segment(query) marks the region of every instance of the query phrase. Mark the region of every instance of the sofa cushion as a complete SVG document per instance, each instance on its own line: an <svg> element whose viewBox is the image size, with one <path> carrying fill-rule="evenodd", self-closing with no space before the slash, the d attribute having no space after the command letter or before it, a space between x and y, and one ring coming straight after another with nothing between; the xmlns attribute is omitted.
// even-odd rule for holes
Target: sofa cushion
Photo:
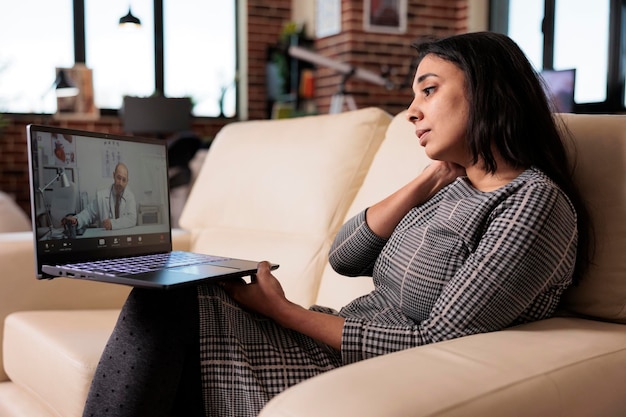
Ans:
<svg viewBox="0 0 626 417"><path fill-rule="evenodd" d="M564 114L562 116L573 136L576 152L574 177L590 210L595 233L596 251L593 263L579 286L571 288L566 294L563 305L569 312L601 319L626 323L626 256L624 256L626 245L626 117L615 115L584 115Z"/></svg>
<svg viewBox="0 0 626 417"><path fill-rule="evenodd" d="M360 186L373 156L380 144L391 117L381 109L367 108L345 113L276 120L251 121L229 124L220 131L213 142L181 216L180 224L183 229L194 230L215 226L237 229L295 233L319 233L340 223L347 208ZM337 212L342 217L335 219Z"/></svg>
<svg viewBox="0 0 626 417"><path fill-rule="evenodd" d="M5 320L4 351L5 370L15 384L28 392L35 393L40 400L59 415L66 417L77 417L81 415L94 372L105 345L112 331L120 310L74 310L72 311L42 311L20 312L9 315Z"/></svg>
<svg viewBox="0 0 626 417"><path fill-rule="evenodd" d="M290 300L301 305L314 304L319 285L319 276L324 267L328 262L328 254L330 242L328 237L321 235L316 237L307 235L298 236L276 232L211 228L207 228L193 233L194 239L193 249L197 252L210 253L235 253L246 259L255 259L272 261L281 265L273 273L280 281L285 292Z"/></svg>
<svg viewBox="0 0 626 417"><path fill-rule="evenodd" d="M408 122L405 111L395 116L388 128L384 140L374 158L362 185L347 212L344 222L364 209L381 200L401 187L417 176L431 161L415 136L414 126ZM345 277L335 272L330 265L326 265L322 278L317 303L328 307L339 308L355 298L372 290L373 286L371 278L362 277Z"/></svg>

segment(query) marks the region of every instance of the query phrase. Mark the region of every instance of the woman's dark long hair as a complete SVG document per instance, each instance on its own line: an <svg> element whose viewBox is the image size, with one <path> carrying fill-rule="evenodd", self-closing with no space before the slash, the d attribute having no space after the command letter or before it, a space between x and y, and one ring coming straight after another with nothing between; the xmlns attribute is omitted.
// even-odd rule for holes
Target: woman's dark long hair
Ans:
<svg viewBox="0 0 626 417"><path fill-rule="evenodd" d="M535 166L548 175L568 196L577 213L578 245L574 282L578 281L589 265L592 251L590 218L581 195L573 181L572 172L561 133L567 130L558 128L549 103L542 87L542 82L524 54L515 42L505 35L491 32L475 32L439 39L431 39L415 44L419 63L427 54L433 54L458 66L465 73L466 96L469 102L468 145L475 164L481 159L487 172L496 173L497 166L494 150L508 163L517 168Z"/></svg>

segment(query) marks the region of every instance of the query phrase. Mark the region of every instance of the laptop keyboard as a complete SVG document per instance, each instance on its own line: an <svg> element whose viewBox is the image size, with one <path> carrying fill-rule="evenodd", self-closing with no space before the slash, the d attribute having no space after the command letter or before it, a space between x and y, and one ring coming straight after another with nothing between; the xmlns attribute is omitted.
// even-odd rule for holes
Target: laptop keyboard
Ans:
<svg viewBox="0 0 626 417"><path fill-rule="evenodd" d="M65 266L82 271L107 275L126 274L137 274L169 268L176 267L210 263L229 259L229 258L185 252L174 252L162 254L145 255L134 257L122 258L71 264Z"/></svg>

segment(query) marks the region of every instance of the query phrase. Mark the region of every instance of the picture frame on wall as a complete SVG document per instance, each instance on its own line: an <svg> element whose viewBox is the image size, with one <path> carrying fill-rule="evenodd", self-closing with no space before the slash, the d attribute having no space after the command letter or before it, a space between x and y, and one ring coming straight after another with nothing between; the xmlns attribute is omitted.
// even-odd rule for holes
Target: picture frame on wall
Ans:
<svg viewBox="0 0 626 417"><path fill-rule="evenodd" d="M393 33L398 34L406 33L407 27L407 0L364 0L364 31L369 32Z"/></svg>
<svg viewBox="0 0 626 417"><path fill-rule="evenodd" d="M319 38L336 35L341 32L341 0L316 0L316 37Z"/></svg>

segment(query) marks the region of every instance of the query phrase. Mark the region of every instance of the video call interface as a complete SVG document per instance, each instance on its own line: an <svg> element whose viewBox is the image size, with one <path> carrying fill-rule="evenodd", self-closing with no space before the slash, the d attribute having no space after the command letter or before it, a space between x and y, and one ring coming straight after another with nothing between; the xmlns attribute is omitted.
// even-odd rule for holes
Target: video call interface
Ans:
<svg viewBox="0 0 626 417"><path fill-rule="evenodd" d="M34 131L31 139L33 215L33 227L37 234L39 249L45 253L52 253L132 248L169 243L170 235L166 147L160 144L131 142L117 138L106 139L77 135L63 135L42 131Z"/></svg>

